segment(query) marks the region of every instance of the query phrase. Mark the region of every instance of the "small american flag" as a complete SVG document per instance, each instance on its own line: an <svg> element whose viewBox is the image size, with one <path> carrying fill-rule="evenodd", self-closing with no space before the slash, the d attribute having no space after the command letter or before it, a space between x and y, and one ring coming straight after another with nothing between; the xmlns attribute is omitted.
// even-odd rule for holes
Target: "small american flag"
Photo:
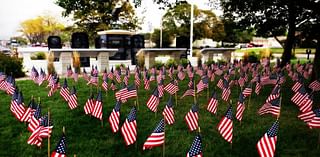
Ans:
<svg viewBox="0 0 320 157"><path fill-rule="evenodd" d="M315 110L314 113L314 117L307 123L308 125L311 129L314 128L320 128L320 110L318 109L319 110Z"/></svg>
<svg viewBox="0 0 320 157"><path fill-rule="evenodd" d="M33 98L32 98L30 102L28 107L24 113L24 114L21 119L22 122L30 122L31 120L31 118L36 110L36 105Z"/></svg>
<svg viewBox="0 0 320 157"><path fill-rule="evenodd" d="M188 152L187 153L186 157L202 157L202 142L200 134L198 134L193 141L193 142Z"/></svg>
<svg viewBox="0 0 320 157"><path fill-rule="evenodd" d="M256 146L259 153L261 157L273 157L276 148L277 138L277 134L279 127L279 122L277 121L273 123L273 124L264 135L258 142Z"/></svg>
<svg viewBox="0 0 320 157"><path fill-rule="evenodd" d="M113 133L116 133L119 129L120 113L121 102L119 101L117 101L114 108L113 109L108 119L110 125Z"/></svg>
<svg viewBox="0 0 320 157"><path fill-rule="evenodd" d="M48 94L48 97L50 97L56 92L59 87L60 89L59 77L57 77L54 81L54 83L50 86L50 90Z"/></svg>
<svg viewBox="0 0 320 157"><path fill-rule="evenodd" d="M209 80L207 75L203 75L201 79L197 85L196 84L197 88L197 93L199 93L205 89L205 88L209 88L208 87Z"/></svg>
<svg viewBox="0 0 320 157"><path fill-rule="evenodd" d="M137 91L135 87L136 86L130 85L132 86L126 87L126 90L124 92L123 91L121 96L120 99L122 102L126 102L128 100L126 99L137 97Z"/></svg>
<svg viewBox="0 0 320 157"><path fill-rule="evenodd" d="M177 75L179 79L180 80L184 80L185 78L185 71L184 73L183 68L181 68Z"/></svg>
<svg viewBox="0 0 320 157"><path fill-rule="evenodd" d="M103 113L102 110L103 103L102 102L102 96L101 91L99 91L94 105L93 108L92 112L92 116L93 116L101 120L102 120Z"/></svg>
<svg viewBox="0 0 320 157"><path fill-rule="evenodd" d="M156 112L157 110L157 106L158 106L160 101L159 96L158 88L156 87L153 92L153 93L150 97L147 102L147 106L151 111Z"/></svg>
<svg viewBox="0 0 320 157"><path fill-rule="evenodd" d="M121 83L121 73L120 69L118 70L116 70L115 73L116 81L119 83Z"/></svg>
<svg viewBox="0 0 320 157"><path fill-rule="evenodd" d="M77 82L79 77L79 72L78 68L74 68L76 69L73 71L75 71L72 76L75 82Z"/></svg>
<svg viewBox="0 0 320 157"><path fill-rule="evenodd" d="M117 88L115 84L114 80L112 80L110 85L110 89L113 91L115 91Z"/></svg>
<svg viewBox="0 0 320 157"><path fill-rule="evenodd" d="M93 94L91 94L87 101L86 102L86 103L84 107L85 114L91 114L93 110L95 103L94 97Z"/></svg>
<svg viewBox="0 0 320 157"><path fill-rule="evenodd" d="M217 87L221 89L223 89L224 81L224 79L223 78L219 79L219 80L217 84Z"/></svg>
<svg viewBox="0 0 320 157"><path fill-rule="evenodd" d="M30 132L34 132L34 130L35 130L39 127L40 123L41 113L41 109L40 104L38 104L34 113L31 117L30 122L28 125L28 129Z"/></svg>
<svg viewBox="0 0 320 157"><path fill-rule="evenodd" d="M194 87L189 87L189 90L188 88L182 96L181 99L185 97L186 96L195 96L195 92Z"/></svg>
<svg viewBox="0 0 320 157"><path fill-rule="evenodd" d="M63 134L58 143L57 144L57 145L54 151L52 152L51 157L66 157L66 138L64 134Z"/></svg>
<svg viewBox="0 0 320 157"><path fill-rule="evenodd" d="M88 83L86 84L89 85L91 84L97 86L98 84L98 79L99 81L98 74L99 73L94 73L91 77Z"/></svg>
<svg viewBox="0 0 320 157"><path fill-rule="evenodd" d="M314 80L314 81L310 83L308 87L314 91L320 91L320 84L319 80Z"/></svg>
<svg viewBox="0 0 320 157"><path fill-rule="evenodd" d="M245 97L243 93L240 93L239 99L237 103L237 104L236 119L240 121L241 121L243 117L243 113L245 109L245 103L244 105Z"/></svg>
<svg viewBox="0 0 320 157"><path fill-rule="evenodd" d="M171 95L162 113L165 119L165 122L170 125L172 125L173 124L175 120L174 117L173 104L172 100L172 96Z"/></svg>
<svg viewBox="0 0 320 157"><path fill-rule="evenodd" d="M123 125L121 128L121 132L127 146L132 144L136 142L137 136L137 131L136 114L136 109L137 108L133 107L130 112Z"/></svg>
<svg viewBox="0 0 320 157"><path fill-rule="evenodd" d="M164 94L164 87L163 82L164 82L162 78L160 78L160 80L158 84L158 86L159 98L162 98Z"/></svg>
<svg viewBox="0 0 320 157"><path fill-rule="evenodd" d="M232 113L232 106L230 105L225 115L221 120L218 125L218 130L219 132L222 136L227 142L232 143L233 133L233 123L232 118L233 120Z"/></svg>
<svg viewBox="0 0 320 157"><path fill-rule="evenodd" d="M52 131L53 125L52 127L52 122L51 120L49 121L48 115L46 115L40 118L40 125L34 130L29 138L28 137L27 143L31 145L35 145L39 147L41 146L42 142L42 138L46 138L49 137Z"/></svg>
<svg viewBox="0 0 320 157"><path fill-rule="evenodd" d="M198 129L198 111L199 109L197 105L195 104L193 104L191 109L190 110L186 115L185 118L184 118L187 124L190 131L194 131L194 130Z"/></svg>
<svg viewBox="0 0 320 157"><path fill-rule="evenodd" d="M171 95L175 94L179 89L179 87L177 86L175 81L173 80L171 81L170 82L170 83L165 86L164 89L166 91Z"/></svg>
<svg viewBox="0 0 320 157"><path fill-rule="evenodd" d="M139 69L137 69L135 73L135 85L138 87L140 87L141 83L141 79L140 78L141 75Z"/></svg>
<svg viewBox="0 0 320 157"><path fill-rule="evenodd" d="M60 94L66 102L67 100L68 102L70 94L67 82L67 80L65 77L64 83L61 89L60 90Z"/></svg>
<svg viewBox="0 0 320 157"><path fill-rule="evenodd" d="M292 87L293 88L291 88L293 92L297 92L302 86L303 85L302 82L297 81Z"/></svg>
<svg viewBox="0 0 320 157"><path fill-rule="evenodd" d="M113 80L113 77L114 73L113 75L114 71L112 66L110 73L109 71L108 76L108 78L111 80Z"/></svg>
<svg viewBox="0 0 320 157"><path fill-rule="evenodd" d="M11 103L11 111L13 111L13 113L18 120L21 121L22 121L22 118L26 110L24 106L24 102L22 101L24 101L23 96L21 91L20 91L17 96L17 101L16 99L15 103Z"/></svg>
<svg viewBox="0 0 320 157"><path fill-rule="evenodd" d="M242 94L243 92L244 97L247 97L251 95L252 94L252 90L251 86L247 86L243 91Z"/></svg>
<svg viewBox="0 0 320 157"><path fill-rule="evenodd" d="M291 101L299 106L299 103L300 105L307 96L308 98L308 94L304 86L302 86L294 95L291 99Z"/></svg>
<svg viewBox="0 0 320 157"><path fill-rule="evenodd" d="M213 91L210 99L208 103L207 109L210 113L215 114L216 114L217 110L218 102L217 96L215 91Z"/></svg>
<svg viewBox="0 0 320 157"><path fill-rule="evenodd" d="M278 83L273 89L271 93L268 97L266 101L267 102L271 102L271 101L280 97L280 86Z"/></svg>
<svg viewBox="0 0 320 157"><path fill-rule="evenodd" d="M298 117L300 119L307 123L311 121L312 121L312 119L316 117L318 113L318 116L320 116L320 109L316 109L314 110L309 110L311 111L301 113Z"/></svg>
<svg viewBox="0 0 320 157"><path fill-rule="evenodd" d="M305 112L311 111L312 110L313 98L313 94L309 95L306 95L306 96L303 101L299 104L296 104L299 106L299 110L304 113Z"/></svg>
<svg viewBox="0 0 320 157"><path fill-rule="evenodd" d="M259 95L262 87L261 86L260 82L256 82L255 91L256 94Z"/></svg>
<svg viewBox="0 0 320 157"><path fill-rule="evenodd" d="M108 77L105 77L103 80L102 84L102 88L106 91L108 91Z"/></svg>
<svg viewBox="0 0 320 157"><path fill-rule="evenodd" d="M164 120L162 119L149 137L147 139L143 146L143 150L148 149L152 149L154 147L161 146L165 141L165 131L164 126L165 128Z"/></svg>
<svg viewBox="0 0 320 157"><path fill-rule="evenodd" d="M71 66L72 65L68 65L67 68L67 77L71 77L73 73Z"/></svg>
<svg viewBox="0 0 320 157"><path fill-rule="evenodd" d="M280 97L279 97L275 99L274 99L269 102L266 102L259 110L258 112L260 116L261 115L269 113L273 115L278 116L280 113L280 106L281 108L280 104L281 106L280 101Z"/></svg>
<svg viewBox="0 0 320 157"><path fill-rule="evenodd" d="M224 80L224 84L222 94L222 98L224 101L228 101L231 94L231 90L227 80Z"/></svg>
<svg viewBox="0 0 320 157"><path fill-rule="evenodd" d="M70 94L68 101L68 105L71 110L76 108L78 106L77 97L76 90L74 86L73 87Z"/></svg>

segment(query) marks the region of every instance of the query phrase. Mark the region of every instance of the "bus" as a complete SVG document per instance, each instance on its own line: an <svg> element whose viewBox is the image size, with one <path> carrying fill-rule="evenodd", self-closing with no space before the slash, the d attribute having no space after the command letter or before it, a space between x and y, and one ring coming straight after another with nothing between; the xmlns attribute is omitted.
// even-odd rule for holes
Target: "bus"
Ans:
<svg viewBox="0 0 320 157"><path fill-rule="evenodd" d="M131 65L136 65L136 53L140 50L138 49L144 48L144 36L125 30L106 30L108 31L103 31L97 32L98 36L96 40L96 48L116 48L119 50L118 51L114 56L110 56L109 60L131 60Z"/></svg>

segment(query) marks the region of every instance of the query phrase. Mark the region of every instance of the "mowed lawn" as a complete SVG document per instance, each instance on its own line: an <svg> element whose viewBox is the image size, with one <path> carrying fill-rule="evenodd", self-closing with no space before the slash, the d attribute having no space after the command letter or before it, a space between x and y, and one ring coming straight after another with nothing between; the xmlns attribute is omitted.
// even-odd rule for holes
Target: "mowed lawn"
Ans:
<svg viewBox="0 0 320 157"><path fill-rule="evenodd" d="M96 92L96 88L90 88L81 77L79 81L75 86L77 90L79 107L71 111L66 102L64 102L58 91L51 97L47 96L49 89L45 89L46 83L39 87L30 80L22 81L17 81L18 88L23 92L26 106L29 103L31 96L41 99L42 114L46 113L50 108L51 118L54 124L53 132L50 139L51 143L51 153L55 148L57 143L62 133L62 127L65 125L67 141L67 156L88 157L113 156L124 157L143 156L158 157L163 155L163 147L157 147L150 150L143 151L142 148L144 142L151 133L162 118L162 111L169 97L168 93L161 99L157 114L152 112L147 108L146 103L157 83L152 82L150 90L146 91L142 89L138 91L139 99L139 105L137 113L137 117L138 135L136 144L130 146L126 146L120 132L113 134L108 122L108 118L115 104L114 91L103 92L103 123L99 120L84 114L83 107L91 91ZM223 139L217 130L217 125L227 110L228 105L222 101L220 96L221 90L217 89L219 96L219 103L217 115L213 115L206 110L208 100L207 97L207 91L203 91L199 96L198 100L200 108L199 119L199 124L201 128L203 156L218 156L216 157L235 156L253 157L258 156L256 148L257 141L261 138L276 119L270 115L258 116L257 112L272 90L272 85L264 86L259 96L252 94L250 105L246 99L247 106L241 124L234 118L233 142L232 145ZM316 129L310 130L305 123L297 118L299 112L298 109L290 100L293 94L291 87L294 83L288 79L281 90L282 96L282 103L281 116L279 120L280 124L278 135L278 141L276 147L276 156L287 157L303 157L320 156L320 147L318 150L318 137L320 130ZM47 156L47 139L44 139L43 146L39 148L27 144L27 139L31 134L27 129L26 124L18 122L9 110L11 97L0 91L0 157L42 157ZM165 156L171 157L180 156L185 156L191 145L195 136L199 132L190 132L183 118L190 109L193 102L193 97L180 98L187 88L188 79L179 83L178 101L174 108L176 121L172 126L165 125ZM131 99L121 106L121 118L120 125L121 127L134 104L135 99ZM231 97L233 101L233 115L235 115L236 109L236 105L239 95L240 89L233 86ZM215 82L210 82L210 94L216 87L217 77ZM315 97L317 103L313 105L319 105L319 93ZM74 84L73 80L68 79L69 87ZM129 83L133 83L133 75ZM165 79L165 84L169 82L169 79ZM64 79L60 79L61 85Z"/></svg>

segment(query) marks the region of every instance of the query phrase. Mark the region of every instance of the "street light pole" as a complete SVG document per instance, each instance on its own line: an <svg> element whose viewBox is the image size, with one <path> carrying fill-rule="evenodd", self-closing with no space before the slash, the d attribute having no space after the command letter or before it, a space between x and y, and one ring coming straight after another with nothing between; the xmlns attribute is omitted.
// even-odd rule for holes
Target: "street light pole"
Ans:
<svg viewBox="0 0 320 157"><path fill-rule="evenodd" d="M160 30L160 48L162 48L162 28L163 30L162 23L163 17L161 17Z"/></svg>

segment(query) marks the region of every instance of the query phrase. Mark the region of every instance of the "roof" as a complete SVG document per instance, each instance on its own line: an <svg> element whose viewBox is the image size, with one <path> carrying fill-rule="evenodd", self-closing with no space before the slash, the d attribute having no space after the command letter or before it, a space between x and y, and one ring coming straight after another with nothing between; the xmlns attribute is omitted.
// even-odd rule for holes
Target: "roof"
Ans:
<svg viewBox="0 0 320 157"><path fill-rule="evenodd" d="M124 35L132 35L136 34L127 30L105 30L107 31L101 31L96 33L99 35L114 34L121 35L119 34Z"/></svg>

